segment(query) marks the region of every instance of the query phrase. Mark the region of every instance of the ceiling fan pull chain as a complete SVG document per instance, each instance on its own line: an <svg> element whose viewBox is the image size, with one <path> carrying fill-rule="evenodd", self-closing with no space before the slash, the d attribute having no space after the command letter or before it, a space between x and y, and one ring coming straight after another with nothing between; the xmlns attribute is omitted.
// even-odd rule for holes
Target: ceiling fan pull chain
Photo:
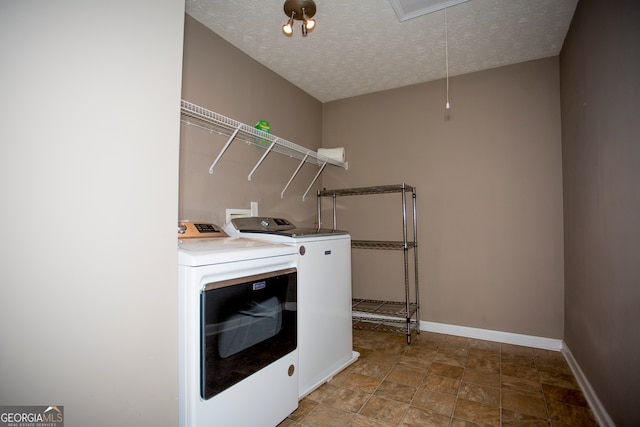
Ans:
<svg viewBox="0 0 640 427"><path fill-rule="evenodd" d="M448 111L450 109L449 94L449 77L448 54L448 27L447 12L447 8L444 9L445 21L445 57L446 79L446 103L445 107Z"/></svg>

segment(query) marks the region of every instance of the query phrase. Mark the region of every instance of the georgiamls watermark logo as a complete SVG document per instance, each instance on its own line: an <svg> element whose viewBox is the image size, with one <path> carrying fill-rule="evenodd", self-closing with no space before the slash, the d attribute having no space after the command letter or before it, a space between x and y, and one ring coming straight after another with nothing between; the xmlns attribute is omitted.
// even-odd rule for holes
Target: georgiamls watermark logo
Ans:
<svg viewBox="0 0 640 427"><path fill-rule="evenodd" d="M60 405L39 405L35 406L0 406L0 427L64 427L64 407Z"/></svg>

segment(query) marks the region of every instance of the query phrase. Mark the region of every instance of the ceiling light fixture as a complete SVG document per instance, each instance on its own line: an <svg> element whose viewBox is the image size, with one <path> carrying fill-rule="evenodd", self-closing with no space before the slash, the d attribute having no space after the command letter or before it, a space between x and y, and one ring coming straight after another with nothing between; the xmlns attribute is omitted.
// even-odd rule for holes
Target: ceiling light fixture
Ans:
<svg viewBox="0 0 640 427"><path fill-rule="evenodd" d="M308 32L314 29L316 23L314 19L312 19L316 12L316 6L314 0L285 0L284 5L284 13L289 18L286 24L282 25L282 30L285 35L290 36L293 34L293 28L294 20L298 20L302 21L302 35L306 36Z"/></svg>

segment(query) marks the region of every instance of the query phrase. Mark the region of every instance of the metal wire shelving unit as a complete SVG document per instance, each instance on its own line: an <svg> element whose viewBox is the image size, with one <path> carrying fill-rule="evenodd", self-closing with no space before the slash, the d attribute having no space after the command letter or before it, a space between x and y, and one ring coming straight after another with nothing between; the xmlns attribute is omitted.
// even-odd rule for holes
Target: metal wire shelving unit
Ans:
<svg viewBox="0 0 640 427"><path fill-rule="evenodd" d="M333 230L337 229L337 197L348 196L374 195L390 193L401 193L402 199L403 241L352 240L352 249L402 250L404 257L404 289L405 301L386 301L366 299L352 299L352 314L354 328L382 330L393 332L401 332L406 335L407 343L411 345L411 335L413 330L419 335L419 298L417 224L416 189L404 183L404 184L317 191L317 213L319 227L322 223L321 212L321 201L323 197L331 197L333 201ZM407 194L411 195L412 209L412 233L408 235L407 206ZM413 266L414 276L411 278L409 264L409 251L413 252ZM415 300L411 299L412 290Z"/></svg>
<svg viewBox="0 0 640 427"><path fill-rule="evenodd" d="M281 193L282 197L293 180L305 163L309 163L320 168L304 194L303 200L327 165L332 165L343 168L348 170L348 162L343 162L321 155L316 152L274 135L207 109L182 99L181 104L181 121L186 124L229 137L226 143L209 168L209 174L213 173L215 167L234 140L240 140L266 150L248 175L248 180L251 180L254 173L270 153L275 152L301 161Z"/></svg>

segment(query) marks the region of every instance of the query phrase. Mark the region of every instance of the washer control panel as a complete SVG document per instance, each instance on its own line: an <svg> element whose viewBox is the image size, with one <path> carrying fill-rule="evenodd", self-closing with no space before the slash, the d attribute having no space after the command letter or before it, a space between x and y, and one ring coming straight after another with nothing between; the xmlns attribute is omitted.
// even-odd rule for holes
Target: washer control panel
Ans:
<svg viewBox="0 0 640 427"><path fill-rule="evenodd" d="M182 239L187 238L204 238L223 237L227 237L227 234L222 229L222 228L214 224L208 223L196 222L180 221L178 224L178 238Z"/></svg>
<svg viewBox="0 0 640 427"><path fill-rule="evenodd" d="M231 220L231 222L237 231L244 232L276 232L290 230L295 228L294 224L283 218L261 217L240 217Z"/></svg>

